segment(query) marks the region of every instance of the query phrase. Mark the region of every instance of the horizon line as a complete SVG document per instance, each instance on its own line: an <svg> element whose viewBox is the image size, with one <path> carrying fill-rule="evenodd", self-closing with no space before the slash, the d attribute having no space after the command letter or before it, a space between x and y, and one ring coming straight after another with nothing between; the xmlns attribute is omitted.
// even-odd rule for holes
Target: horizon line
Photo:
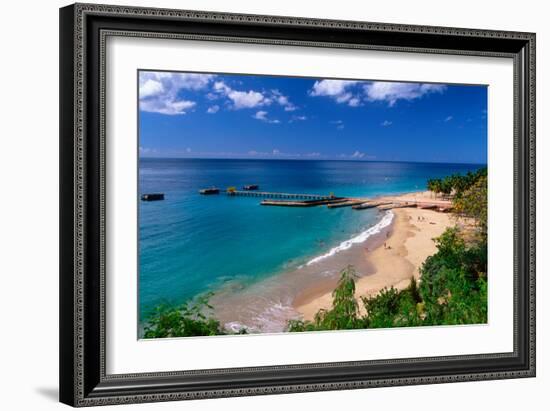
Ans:
<svg viewBox="0 0 550 411"><path fill-rule="evenodd" d="M471 162L454 162L444 161L446 162L430 161L404 160L390 160L362 159L353 159L309 158L261 158L239 157L174 157L152 156L138 156L139 159L181 160L179 159L190 160L236 160L259 161L330 161L353 162L378 162L401 163L412 163L435 164L450 164L473 165L487 166L487 162L483 163Z"/></svg>

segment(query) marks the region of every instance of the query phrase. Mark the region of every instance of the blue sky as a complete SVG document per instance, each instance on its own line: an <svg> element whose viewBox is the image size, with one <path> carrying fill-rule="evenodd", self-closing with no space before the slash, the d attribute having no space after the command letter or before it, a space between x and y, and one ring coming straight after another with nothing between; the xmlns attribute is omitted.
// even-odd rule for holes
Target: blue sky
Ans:
<svg viewBox="0 0 550 411"><path fill-rule="evenodd" d="M371 161L401 161L475 163L484 164L487 158L487 86L345 80L245 75L182 73L139 71L139 93L140 157L224 158L293 159L317 159Z"/></svg>

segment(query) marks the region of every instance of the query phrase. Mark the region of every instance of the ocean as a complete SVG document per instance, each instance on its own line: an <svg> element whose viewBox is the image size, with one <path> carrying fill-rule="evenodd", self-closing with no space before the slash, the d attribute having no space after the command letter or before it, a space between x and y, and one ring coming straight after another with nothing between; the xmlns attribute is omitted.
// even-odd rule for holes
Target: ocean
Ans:
<svg viewBox="0 0 550 411"><path fill-rule="evenodd" d="M390 214L375 210L353 210L349 207L329 209L325 206L302 208L261 206L259 197L231 197L224 194L226 187L258 184L262 191L365 197L426 190L426 179L477 170L483 165L359 161L192 159L165 159L141 158L139 164L139 194L160 192L165 194L165 201L139 202L139 304L140 322L157 305L163 303L178 304L209 291L225 296L220 302L236 300L235 293L248 293L247 305L259 305L249 317L257 318L260 312L283 311L287 318L289 301L280 301L281 292L275 301L268 301L267 295L274 299L272 290L282 285L282 273L296 275L318 261L331 259L354 244L362 242L392 220ZM219 195L199 195L199 189L213 186L222 189ZM309 279L314 282L316 275L325 275L309 269ZM256 294L267 292L259 300ZM234 321L241 325L242 317Z"/></svg>

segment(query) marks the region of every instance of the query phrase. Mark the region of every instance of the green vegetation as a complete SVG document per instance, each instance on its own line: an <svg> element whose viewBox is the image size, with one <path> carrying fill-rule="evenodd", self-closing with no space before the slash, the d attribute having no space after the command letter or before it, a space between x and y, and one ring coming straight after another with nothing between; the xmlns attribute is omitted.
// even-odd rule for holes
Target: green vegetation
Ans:
<svg viewBox="0 0 550 411"><path fill-rule="evenodd" d="M454 209L457 214L467 217L472 218L476 223L481 239L486 241L487 233L487 212L488 206L487 183L487 176L485 175L480 177L464 191L461 195L454 198L453 203Z"/></svg>
<svg viewBox="0 0 550 411"><path fill-rule="evenodd" d="M422 310L423 325L458 324L471 324L487 322L487 249L485 240L477 241L470 245L466 244L455 227L445 231L436 241L438 252L432 256L428 257L421 268L421 281L419 290L423 305Z"/></svg>
<svg viewBox="0 0 550 411"><path fill-rule="evenodd" d="M209 314L213 308L208 302L213 293L211 293L198 297L196 300L177 306L166 304L158 306L148 317L147 322L144 328L144 338L160 338L173 337L204 336L221 335L230 334L222 326L219 321L214 318ZM241 329L238 334L246 334L246 329Z"/></svg>
<svg viewBox="0 0 550 411"><path fill-rule="evenodd" d="M454 174L443 178L429 179L427 183L427 189L437 195L442 194L447 197L453 194L455 198L459 198L471 187L482 178L487 178L487 168L481 168L474 172L469 172L464 175Z"/></svg>
<svg viewBox="0 0 550 411"><path fill-rule="evenodd" d="M317 312L313 322L298 320L290 320L288 327L290 332L308 331L329 330L356 329L365 328L363 320L359 315L359 306L355 296L355 280L357 277L353 266L349 266L342 271L338 284L332 294L333 298L333 305L331 310L326 310L322 309Z"/></svg>
<svg viewBox="0 0 550 411"><path fill-rule="evenodd" d="M422 298L419 292L416 280L412 277L409 286L403 290L399 291L392 287L381 291L378 295L370 297L362 297L361 299L367 312L365 324L365 328L384 328L406 326L415 326L422 325L422 319L423 307Z"/></svg>

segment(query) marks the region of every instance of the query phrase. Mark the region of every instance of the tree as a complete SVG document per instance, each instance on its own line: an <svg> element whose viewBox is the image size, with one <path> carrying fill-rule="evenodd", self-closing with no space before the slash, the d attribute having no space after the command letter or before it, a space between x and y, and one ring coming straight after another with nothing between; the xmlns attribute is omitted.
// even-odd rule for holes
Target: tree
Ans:
<svg viewBox="0 0 550 411"><path fill-rule="evenodd" d="M441 192L442 187L442 183L441 179L430 179L432 180L428 180L428 189L433 192L436 196Z"/></svg>
<svg viewBox="0 0 550 411"><path fill-rule="evenodd" d="M441 180L440 179L441 183L440 191L447 196L448 196L452 193L453 187L453 180L448 176Z"/></svg>
<svg viewBox="0 0 550 411"><path fill-rule="evenodd" d="M487 233L487 209L488 205L487 184L487 176L480 175L477 179L461 196L454 201L454 207L457 213L475 220L481 237L486 239Z"/></svg>
<svg viewBox="0 0 550 411"><path fill-rule="evenodd" d="M454 198L458 198L462 197L463 193L473 186L476 182L484 177L487 177L487 168L480 168L474 172L468 171L465 175L455 174L442 178L430 179L427 182L427 189L437 195L441 193L447 196L453 194Z"/></svg>
<svg viewBox="0 0 550 411"><path fill-rule="evenodd" d="M361 297L367 313L366 322L367 328L384 328L406 326L421 325L422 320L418 306L422 301L417 286L416 280L412 277L408 287L400 291L393 287L384 289L377 295L369 297Z"/></svg>
<svg viewBox="0 0 550 411"><path fill-rule="evenodd" d="M331 310L322 309L317 312L313 321L291 320L288 327L290 332L329 330L335 330L364 328L364 321L359 315L359 310L358 303L355 297L355 280L357 276L353 266L348 266L341 271L340 278L337 285L332 294L333 300Z"/></svg>
<svg viewBox="0 0 550 411"><path fill-rule="evenodd" d="M427 258L421 268L421 283L419 289L423 304L424 325L485 323L487 319L487 253L486 242L481 240L469 246L465 242L460 236L457 228L452 228L445 231L436 241L438 252Z"/></svg>

